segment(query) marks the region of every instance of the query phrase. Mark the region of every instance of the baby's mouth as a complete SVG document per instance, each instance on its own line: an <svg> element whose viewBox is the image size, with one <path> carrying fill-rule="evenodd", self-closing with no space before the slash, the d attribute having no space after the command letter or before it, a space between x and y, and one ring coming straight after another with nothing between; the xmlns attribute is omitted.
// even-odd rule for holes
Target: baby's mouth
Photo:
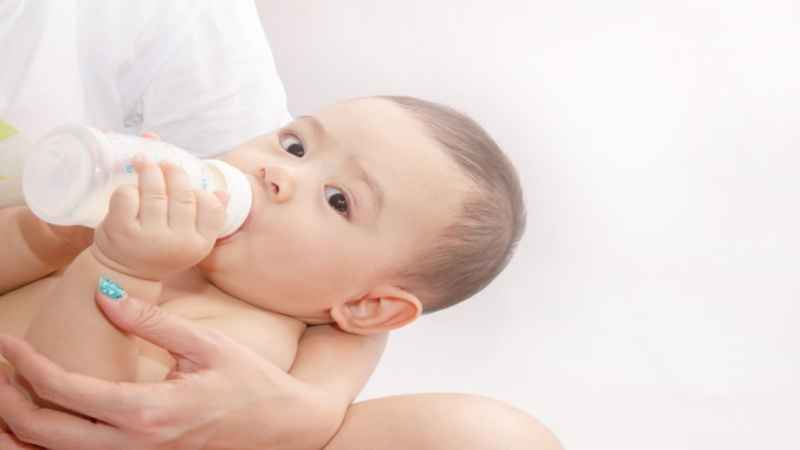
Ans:
<svg viewBox="0 0 800 450"><path fill-rule="evenodd" d="M217 240L214 246L217 247L228 243L238 235L248 224L252 215L253 211L252 208L245 220L239 228L235 231L227 236Z"/></svg>

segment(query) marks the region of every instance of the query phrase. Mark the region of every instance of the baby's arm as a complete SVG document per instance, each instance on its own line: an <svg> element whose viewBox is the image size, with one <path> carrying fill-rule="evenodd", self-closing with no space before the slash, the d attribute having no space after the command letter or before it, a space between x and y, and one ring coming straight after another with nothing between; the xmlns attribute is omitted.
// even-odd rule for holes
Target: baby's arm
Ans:
<svg viewBox="0 0 800 450"><path fill-rule="evenodd" d="M0 208L0 268L0 295L43 277L63 267L91 243L92 233L90 229L76 228L53 227L35 217L27 207Z"/></svg>
<svg viewBox="0 0 800 450"><path fill-rule="evenodd" d="M298 350L290 374L300 380L325 391L337 404L343 415L345 410L355 399L366 384L383 354L388 338L388 333L363 336L344 332L332 325L321 325L308 327L300 340Z"/></svg>
<svg viewBox="0 0 800 450"><path fill-rule="evenodd" d="M318 430L326 435L311 439L321 442L329 442L338 431L345 419L348 409L367 382L383 354L388 338L388 333L365 336L355 335L344 332L330 325L308 327L300 341L297 354L290 374L308 386L309 390L316 391L316 407L311 410L317 413L308 415L309 430Z"/></svg>
<svg viewBox="0 0 800 450"><path fill-rule="evenodd" d="M148 302L157 302L161 291L161 278L192 266L207 255L220 231L224 220L224 206L211 193L193 191L186 173L174 166L160 168L152 162L137 161L135 165L139 175L139 187L125 186L116 190L111 200L107 217L97 230L94 244L80 255L66 270L55 287L58 292L50 296L57 301L45 303L29 327L26 338L39 351L66 369L93 376L118 381L136 380L138 359L134 341L112 326L97 308L93 299L101 276L106 277L122 287L130 294Z"/></svg>

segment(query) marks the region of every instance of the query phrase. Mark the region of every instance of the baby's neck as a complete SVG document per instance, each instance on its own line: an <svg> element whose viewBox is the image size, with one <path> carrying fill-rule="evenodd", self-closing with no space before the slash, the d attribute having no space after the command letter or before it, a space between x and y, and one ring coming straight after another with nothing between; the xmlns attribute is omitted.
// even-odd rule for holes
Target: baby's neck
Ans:
<svg viewBox="0 0 800 450"><path fill-rule="evenodd" d="M271 312L307 325L318 325L331 323L331 319L329 315L323 313L322 317L301 317L289 316L283 313L275 312L256 305L250 302L245 299L237 298L217 287L205 277L200 269L193 267L184 271L172 275L162 280L163 286L161 297L161 303L167 302L174 299L190 296L200 296L208 298L224 298L231 299L249 304L259 309Z"/></svg>
<svg viewBox="0 0 800 450"><path fill-rule="evenodd" d="M183 271L172 275L163 280L163 290L162 297L164 302L176 296L192 293L197 294L201 294L214 286L209 281L205 279L197 268L193 267Z"/></svg>

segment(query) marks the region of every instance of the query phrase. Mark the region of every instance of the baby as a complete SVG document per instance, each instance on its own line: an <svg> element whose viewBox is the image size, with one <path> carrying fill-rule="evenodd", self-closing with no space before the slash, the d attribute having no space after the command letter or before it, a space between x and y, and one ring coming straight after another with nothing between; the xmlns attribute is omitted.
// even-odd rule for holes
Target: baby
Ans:
<svg viewBox="0 0 800 450"><path fill-rule="evenodd" d="M316 325L328 325L338 333L369 336L405 326L423 314L440 310L466 299L485 287L506 265L525 226L524 206L517 174L491 138L472 120L444 106L408 97L370 97L334 104L311 116L300 117L280 130L244 143L221 157L247 174L253 189L253 209L242 227L231 236L216 240L222 225L225 197L192 190L185 173L174 166L138 161L139 187L125 186L114 192L106 220L95 230L94 241L63 270L0 296L0 334L24 335L41 352L69 370L113 380L157 381L165 378L175 362L167 352L141 340L132 340L110 325L92 301L98 282L112 298L123 289L130 295L159 304L168 311L221 331L286 371L291 371L304 345L304 335ZM14 262L14 254L1 254L0 266ZM365 379L349 394L352 401ZM43 305L45 296L58 299Z"/></svg>

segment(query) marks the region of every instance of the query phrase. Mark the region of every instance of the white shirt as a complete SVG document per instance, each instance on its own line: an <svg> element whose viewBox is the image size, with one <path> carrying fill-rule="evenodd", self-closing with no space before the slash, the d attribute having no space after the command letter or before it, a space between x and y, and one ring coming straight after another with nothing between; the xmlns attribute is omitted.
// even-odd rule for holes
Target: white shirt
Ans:
<svg viewBox="0 0 800 450"><path fill-rule="evenodd" d="M91 125L105 130L136 134L146 131L156 132L166 141L205 157L215 156L257 135L269 132L291 120L286 104L285 90L276 70L269 45L252 0L29 0L0 0L0 116L34 140L52 128L66 123Z"/></svg>

